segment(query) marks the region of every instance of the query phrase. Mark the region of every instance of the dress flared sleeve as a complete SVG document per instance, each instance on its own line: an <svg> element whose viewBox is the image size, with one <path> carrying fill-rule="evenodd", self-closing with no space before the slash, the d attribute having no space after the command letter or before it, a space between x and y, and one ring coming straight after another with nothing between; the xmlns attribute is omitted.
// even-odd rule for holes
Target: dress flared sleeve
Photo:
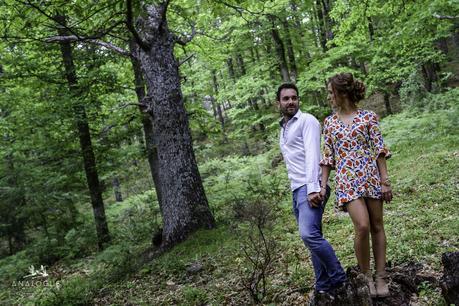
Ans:
<svg viewBox="0 0 459 306"><path fill-rule="evenodd" d="M379 126L379 122L378 117L374 112L370 112L368 128L369 130L370 143L372 146L374 150L376 158L377 158L382 154L387 159L391 158L391 153L387 147L384 143L381 131Z"/></svg>
<svg viewBox="0 0 459 306"><path fill-rule="evenodd" d="M327 117L324 122L323 133L324 137L324 141L322 158L320 162L320 165L325 166L329 166L333 169L335 169L335 158L334 154L335 154L333 145L333 141L331 132L331 128L329 124L330 117Z"/></svg>

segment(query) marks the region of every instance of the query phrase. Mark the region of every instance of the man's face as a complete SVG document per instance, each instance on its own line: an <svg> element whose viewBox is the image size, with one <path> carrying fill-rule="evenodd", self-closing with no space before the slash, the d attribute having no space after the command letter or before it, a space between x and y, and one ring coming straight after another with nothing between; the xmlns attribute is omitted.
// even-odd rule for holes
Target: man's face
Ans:
<svg viewBox="0 0 459 306"><path fill-rule="evenodd" d="M283 115L290 118L294 116L297 112L299 108L299 100L298 95L295 89L291 88L285 88L281 90L280 95L280 99L279 103L280 109Z"/></svg>

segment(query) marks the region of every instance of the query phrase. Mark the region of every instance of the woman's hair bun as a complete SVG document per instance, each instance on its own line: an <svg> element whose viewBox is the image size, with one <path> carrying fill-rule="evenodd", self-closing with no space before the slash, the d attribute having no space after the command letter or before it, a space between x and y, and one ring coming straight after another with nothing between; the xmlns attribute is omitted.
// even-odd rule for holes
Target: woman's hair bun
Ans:
<svg viewBox="0 0 459 306"><path fill-rule="evenodd" d="M341 95L346 95L355 103L359 102L360 100L364 99L365 95L365 86L362 81L354 79L352 73L339 73L330 78L328 81L336 92Z"/></svg>
<svg viewBox="0 0 459 306"><path fill-rule="evenodd" d="M354 80L353 93L354 98L355 98L354 102L357 102L365 98L365 93L366 89L364 84L362 81L358 80Z"/></svg>

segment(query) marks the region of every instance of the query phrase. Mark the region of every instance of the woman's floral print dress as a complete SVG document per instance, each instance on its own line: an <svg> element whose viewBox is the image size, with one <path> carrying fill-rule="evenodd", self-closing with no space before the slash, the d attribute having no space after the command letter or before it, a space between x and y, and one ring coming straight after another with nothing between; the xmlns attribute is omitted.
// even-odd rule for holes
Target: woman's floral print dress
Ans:
<svg viewBox="0 0 459 306"><path fill-rule="evenodd" d="M351 125L347 126L339 119L336 113L331 115L325 119L324 126L324 145L323 158L320 163L322 165L327 165L336 170L335 178L336 188L336 199L338 207L342 210L346 210L345 204L360 197L366 197L380 199L381 193L380 176L376 161L377 157L382 154L388 159L391 154L384 144L378 122L378 117L374 112L365 110L358 109Z"/></svg>

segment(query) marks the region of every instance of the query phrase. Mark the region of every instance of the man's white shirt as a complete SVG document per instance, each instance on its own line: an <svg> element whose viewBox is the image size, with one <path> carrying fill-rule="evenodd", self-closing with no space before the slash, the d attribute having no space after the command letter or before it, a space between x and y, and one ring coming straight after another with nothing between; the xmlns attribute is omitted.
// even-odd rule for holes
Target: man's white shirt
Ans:
<svg viewBox="0 0 459 306"><path fill-rule="evenodd" d="M321 157L320 152L320 146L321 128L320 124L316 118L310 114L299 111L285 124L282 118L280 122L281 127L280 136L280 148L286 164L289 179L290 179L292 191L306 184L308 194L315 192L320 192L320 185L319 181L321 173L319 162Z"/></svg>

